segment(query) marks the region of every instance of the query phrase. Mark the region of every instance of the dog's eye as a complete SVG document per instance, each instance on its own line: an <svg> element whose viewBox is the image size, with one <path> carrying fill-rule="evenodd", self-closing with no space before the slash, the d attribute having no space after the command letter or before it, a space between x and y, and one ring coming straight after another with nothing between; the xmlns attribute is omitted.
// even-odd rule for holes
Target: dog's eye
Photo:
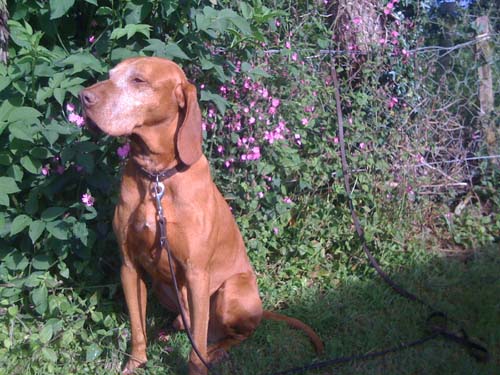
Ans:
<svg viewBox="0 0 500 375"><path fill-rule="evenodd" d="M144 83L147 82L143 79L139 77L135 77L132 79L133 83L140 84L140 83Z"/></svg>

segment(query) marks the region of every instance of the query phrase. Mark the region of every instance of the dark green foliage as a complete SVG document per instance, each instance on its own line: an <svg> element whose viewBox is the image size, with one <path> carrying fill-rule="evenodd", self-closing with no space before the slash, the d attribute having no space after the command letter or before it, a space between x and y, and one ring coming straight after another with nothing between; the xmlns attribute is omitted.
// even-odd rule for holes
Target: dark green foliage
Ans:
<svg viewBox="0 0 500 375"><path fill-rule="evenodd" d="M118 274L120 260L111 225L126 140L94 135L82 126L77 94L84 87L106 77L108 70L122 59L140 54L168 57L180 64L197 87L204 118L204 149L211 162L214 178L233 209L255 266L266 305L275 308L291 306L290 313L306 320L321 331L331 355L372 350L377 345L365 331L372 313L380 322L374 335L404 340L406 336L384 319L384 303L395 298L390 291L375 285L353 230L342 181L331 70L334 65L341 76L349 164L353 171L353 197L369 242L385 268L419 285L427 282L422 272L435 273L433 250L467 255L500 238L500 224L497 164L483 158L469 163L463 157L483 157L486 151L477 114L474 82L479 61L469 45L446 54L452 62L444 64L439 50L425 49L437 38L434 23L445 21L427 18L422 8L412 16L389 17L384 24L388 37L360 60L354 49L332 56L324 51L338 48L330 27L328 8L321 2L147 1L22 0L8 2L10 36L9 62L0 69L0 374L52 374L117 373L127 352L128 324ZM267 322L251 342L251 360L242 348L224 371L251 374L272 369L287 341L300 342L278 363L285 368L296 355L306 362L312 355L301 335ZM165 362L176 371L184 371L188 347L184 336L175 334L165 346L154 338L167 322L152 298L150 373L164 373ZM402 359L409 371L431 373L436 369L416 366L420 359ZM462 37L470 39L468 22L463 20ZM405 373L395 363L388 373ZM405 1L403 5L417 9L419 2ZM492 323L486 316L480 334ZM369 304L356 315L356 305ZM345 300L334 297L338 287ZM498 345L498 337L492 335L489 342ZM343 318L345 325L329 322Z"/></svg>

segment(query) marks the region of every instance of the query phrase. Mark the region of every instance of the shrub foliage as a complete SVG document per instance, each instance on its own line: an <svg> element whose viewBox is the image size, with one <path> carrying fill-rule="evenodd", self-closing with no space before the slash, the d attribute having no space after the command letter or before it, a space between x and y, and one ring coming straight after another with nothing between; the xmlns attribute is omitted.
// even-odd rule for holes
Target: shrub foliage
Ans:
<svg viewBox="0 0 500 375"><path fill-rule="evenodd" d="M351 274L367 272L351 223L342 184L335 106L331 75L335 66L342 79L343 108L346 119L349 159L354 178L353 196L369 241L379 254L388 254L392 262L403 262L403 251L416 251L424 246L458 251L475 249L499 237L498 164L482 157L488 153L482 134L485 118L479 116L476 94L477 68L485 63L475 52L473 43L443 52L432 47L448 35L461 35L458 45L475 33L467 14L458 14L453 22L418 6L421 2L407 1L373 2L385 35L364 50L335 36L339 32L363 33L363 19L357 16L343 17L342 24L336 24L329 2L205 1L8 0L10 41L8 65L0 65L0 261L0 362L8 374L47 373L73 373L120 368L119 352L126 350L127 330L121 307L117 273L119 258L110 223L123 163L127 153L127 139L97 138L87 131L79 114L78 91L106 76L107 71L120 60L135 55L159 55L178 62L197 86L204 119L205 154L210 157L214 177L236 215L258 273L275 272L281 280L302 288L314 282L329 284ZM263 293L270 295L268 281L262 280Z"/></svg>

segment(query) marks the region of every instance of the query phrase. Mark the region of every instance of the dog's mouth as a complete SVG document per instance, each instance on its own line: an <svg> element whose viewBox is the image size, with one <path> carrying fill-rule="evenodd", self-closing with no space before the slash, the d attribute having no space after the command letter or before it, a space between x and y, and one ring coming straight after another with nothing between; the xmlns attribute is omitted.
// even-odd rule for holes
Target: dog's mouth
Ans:
<svg viewBox="0 0 500 375"><path fill-rule="evenodd" d="M96 123L96 122L89 117L84 110L84 115L86 127L92 135L97 136L102 136L104 133Z"/></svg>

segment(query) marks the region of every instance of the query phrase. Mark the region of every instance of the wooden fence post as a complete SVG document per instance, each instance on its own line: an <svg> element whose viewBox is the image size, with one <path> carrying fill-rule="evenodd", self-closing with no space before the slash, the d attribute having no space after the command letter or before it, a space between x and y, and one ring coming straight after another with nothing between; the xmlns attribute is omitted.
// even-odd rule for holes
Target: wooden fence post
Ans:
<svg viewBox="0 0 500 375"><path fill-rule="evenodd" d="M476 59L486 62L478 68L479 88L479 101L480 107L479 114L479 118L482 124L489 155L497 155L500 151L500 128L496 125L492 116L494 112L494 95L493 90L492 67L493 57L494 53L493 46L490 42L491 36L491 28L488 16L482 16L477 18L475 22L477 31L476 39L478 43L476 49ZM495 159L498 166L500 164L500 160Z"/></svg>

